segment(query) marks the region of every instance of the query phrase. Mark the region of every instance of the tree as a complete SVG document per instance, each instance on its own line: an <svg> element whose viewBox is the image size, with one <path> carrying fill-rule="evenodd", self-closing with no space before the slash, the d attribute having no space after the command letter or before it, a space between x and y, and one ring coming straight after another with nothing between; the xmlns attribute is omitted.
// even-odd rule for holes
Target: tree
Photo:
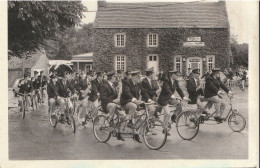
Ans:
<svg viewBox="0 0 260 168"><path fill-rule="evenodd" d="M93 38L93 24L91 23L89 24L85 24L81 26L83 27L78 28L74 28L68 29L59 34L59 36L56 41L56 42L50 40L46 41L47 44L45 48L47 55L49 59L64 59L68 60L72 58L72 55L80 54L89 52L93 52L93 43L94 45Z"/></svg>
<svg viewBox="0 0 260 168"><path fill-rule="evenodd" d="M32 51L36 49L45 44L45 40L56 40L58 33L66 30L66 29L74 27L79 24L83 16L83 12L87 10L80 1L9 1L8 4L8 49L12 51L18 55L26 51Z"/></svg>
<svg viewBox="0 0 260 168"><path fill-rule="evenodd" d="M248 45L247 43L239 44L237 41L237 40L236 36L232 35L231 36L231 50L233 58L233 69L235 69L240 66L248 67Z"/></svg>

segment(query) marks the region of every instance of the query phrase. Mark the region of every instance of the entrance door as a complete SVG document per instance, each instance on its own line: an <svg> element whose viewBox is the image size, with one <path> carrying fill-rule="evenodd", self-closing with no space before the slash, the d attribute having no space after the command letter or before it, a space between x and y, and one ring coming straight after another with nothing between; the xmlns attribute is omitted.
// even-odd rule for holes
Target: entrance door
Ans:
<svg viewBox="0 0 260 168"><path fill-rule="evenodd" d="M202 72L202 58L196 57L191 57L187 59L187 67L186 72L188 72L188 68L191 68L192 70L195 69L200 69L200 73L201 71ZM202 75L202 73L201 72L200 76Z"/></svg>
<svg viewBox="0 0 260 168"><path fill-rule="evenodd" d="M91 69L92 71L92 64L86 64L85 67L85 73L90 72Z"/></svg>
<svg viewBox="0 0 260 168"><path fill-rule="evenodd" d="M147 62L147 68L155 67L154 68L155 75L156 74L160 73L159 72L159 59L158 55L148 55Z"/></svg>

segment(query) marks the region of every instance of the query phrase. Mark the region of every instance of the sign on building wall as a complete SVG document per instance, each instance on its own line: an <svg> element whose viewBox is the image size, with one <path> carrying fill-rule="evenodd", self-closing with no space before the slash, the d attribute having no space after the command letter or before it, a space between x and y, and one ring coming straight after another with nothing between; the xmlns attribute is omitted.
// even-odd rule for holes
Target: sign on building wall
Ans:
<svg viewBox="0 0 260 168"><path fill-rule="evenodd" d="M203 42L184 42L183 45L185 47L204 47L205 45L205 43Z"/></svg>
<svg viewBox="0 0 260 168"><path fill-rule="evenodd" d="M201 41L201 37L188 37L187 40L189 42L200 42Z"/></svg>
<svg viewBox="0 0 260 168"><path fill-rule="evenodd" d="M205 43L203 42L201 42L201 37L188 37L187 40L187 42L184 42L183 45L185 47L204 47L205 45Z"/></svg>

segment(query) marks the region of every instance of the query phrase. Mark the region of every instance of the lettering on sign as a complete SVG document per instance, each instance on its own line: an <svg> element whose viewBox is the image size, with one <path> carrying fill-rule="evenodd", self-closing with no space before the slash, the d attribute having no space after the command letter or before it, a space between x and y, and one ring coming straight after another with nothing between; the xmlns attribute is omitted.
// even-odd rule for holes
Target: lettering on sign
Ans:
<svg viewBox="0 0 260 168"><path fill-rule="evenodd" d="M188 37L187 40L189 42L200 42L201 41L201 37Z"/></svg>
<svg viewBox="0 0 260 168"><path fill-rule="evenodd" d="M185 47L204 47L205 45L205 43L203 42L184 42L183 45Z"/></svg>

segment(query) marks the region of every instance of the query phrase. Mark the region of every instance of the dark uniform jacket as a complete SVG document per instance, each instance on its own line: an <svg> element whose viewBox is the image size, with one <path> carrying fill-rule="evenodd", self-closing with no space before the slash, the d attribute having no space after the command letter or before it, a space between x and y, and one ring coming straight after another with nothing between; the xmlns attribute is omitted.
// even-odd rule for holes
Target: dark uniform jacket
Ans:
<svg viewBox="0 0 260 168"><path fill-rule="evenodd" d="M73 94L75 93L75 89L67 79L65 86L64 85L62 81L62 79L58 80L60 81L57 81L59 86L58 93L58 94L60 97L64 97L66 98L70 96L69 93Z"/></svg>
<svg viewBox="0 0 260 168"><path fill-rule="evenodd" d="M19 93L26 94L31 92L33 88L32 83L31 81L27 80L27 81L23 83L25 84L18 84L19 92Z"/></svg>
<svg viewBox="0 0 260 168"><path fill-rule="evenodd" d="M205 98L209 98L217 95L217 94L219 90L219 88L222 88L225 92L229 92L229 89L219 80L221 79L216 79L212 77L214 76L210 75L207 79L206 77L205 90Z"/></svg>
<svg viewBox="0 0 260 168"><path fill-rule="evenodd" d="M107 112L108 112L107 109L106 110L108 104L113 102L113 100L117 99L118 95L117 94L116 88L111 86L108 81L103 81L103 83L101 85L100 89L100 93L101 105L104 111Z"/></svg>
<svg viewBox="0 0 260 168"><path fill-rule="evenodd" d="M143 101L147 102L149 98L150 99L153 100L154 97L157 97L156 91L157 89L153 84L151 79L151 85L149 82L147 78L144 78L141 83L142 87L141 96L142 94L142 101Z"/></svg>
<svg viewBox="0 0 260 168"><path fill-rule="evenodd" d="M139 84L134 84L132 80L130 79L129 78L128 82L122 82L122 92L121 96L120 101L121 106L123 106L127 104L129 101L130 103L133 98L139 99L140 95L141 87Z"/></svg>
<svg viewBox="0 0 260 168"><path fill-rule="evenodd" d="M51 98L55 98L60 95L58 95L59 87L60 87L58 82L56 82L55 86L54 84L51 80L50 82L47 86L47 92L49 100Z"/></svg>
<svg viewBox="0 0 260 168"><path fill-rule="evenodd" d="M43 75L39 75L37 79L40 81L40 87L45 87L43 86L47 85L48 81L47 77L45 75L41 76Z"/></svg>
<svg viewBox="0 0 260 168"><path fill-rule="evenodd" d="M100 86L102 82L101 80L99 83L97 79L94 79L91 83L91 88L92 86L91 91L91 93L89 95L89 99L88 100L92 101L90 102L95 102L98 98L98 93L100 93Z"/></svg>
<svg viewBox="0 0 260 168"><path fill-rule="evenodd" d="M163 83L162 89L158 99L158 103L162 106L166 106L171 100L171 96L175 91L176 89L178 93L181 97L182 99L184 96L184 94L182 90L179 85L178 81L176 79L173 84L171 80L165 80Z"/></svg>
<svg viewBox="0 0 260 168"><path fill-rule="evenodd" d="M196 89L198 86L198 85L193 77L192 77L187 80L186 81L187 86L186 84L188 95L189 93L189 99L192 100L188 103L191 104L195 104L197 103L197 99L199 95L203 95L203 90L201 89L196 90Z"/></svg>
<svg viewBox="0 0 260 168"><path fill-rule="evenodd" d="M32 82L33 84L33 89L40 89L41 85L41 81L39 80L42 80L38 77Z"/></svg>

